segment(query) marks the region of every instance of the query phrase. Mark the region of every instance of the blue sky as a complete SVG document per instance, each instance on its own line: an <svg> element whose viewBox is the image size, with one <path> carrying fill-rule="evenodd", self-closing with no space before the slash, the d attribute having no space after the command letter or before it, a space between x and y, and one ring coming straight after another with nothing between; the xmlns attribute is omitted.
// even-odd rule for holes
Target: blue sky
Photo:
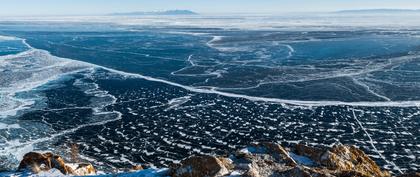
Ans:
<svg viewBox="0 0 420 177"><path fill-rule="evenodd" d="M420 9L420 0L0 0L0 15L4 16L27 15L46 15L89 14L100 14L116 12L143 11L149 11L175 9L188 9L203 13L271 13L294 12L335 11L335 10L356 9L379 8L399 8Z"/></svg>

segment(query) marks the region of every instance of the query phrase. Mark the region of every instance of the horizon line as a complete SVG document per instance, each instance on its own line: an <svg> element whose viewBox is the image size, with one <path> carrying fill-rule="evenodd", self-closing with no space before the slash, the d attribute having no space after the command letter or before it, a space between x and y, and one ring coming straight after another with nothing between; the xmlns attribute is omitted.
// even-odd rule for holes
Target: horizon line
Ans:
<svg viewBox="0 0 420 177"><path fill-rule="evenodd" d="M141 11L143 10L133 11L121 11L115 12L93 13L84 13L74 14L70 13L56 14L46 14L48 13L43 14L39 13L27 14L0 14L0 17L30 17L28 16L37 17L41 17L62 16L60 17L67 16L114 16L111 14L125 13L129 13L142 12L147 13L162 12L178 10L186 10L191 11L198 14L195 15L230 15L228 14L236 15L234 14L243 15L260 15L258 14L265 15L273 15L296 14L320 13L333 13L350 11L366 11L373 10L371 11L380 10L398 11L417 12L417 10L420 14L420 9L398 8L356 8L352 9L340 9L328 11L286 11L280 12L276 11L276 12L272 11L260 12L255 11L255 12L246 11L240 12L242 11L230 12L213 12L201 11L203 12L187 9L177 9L159 10ZM195 16L193 15L158 15L161 16ZM137 15L140 16L153 16L151 15ZM137 16L135 15L127 15L130 16Z"/></svg>

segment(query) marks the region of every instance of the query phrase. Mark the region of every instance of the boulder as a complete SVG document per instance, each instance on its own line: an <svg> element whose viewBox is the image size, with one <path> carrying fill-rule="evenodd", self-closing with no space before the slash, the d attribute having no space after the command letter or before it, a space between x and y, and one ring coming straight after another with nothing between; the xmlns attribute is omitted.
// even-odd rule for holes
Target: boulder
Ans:
<svg viewBox="0 0 420 177"><path fill-rule="evenodd" d="M18 170L21 171L27 169L36 174L42 172L49 171L53 169L59 170L62 174L67 175L76 175L80 176L91 175L96 173L96 171L92 165L87 163L75 164L66 164L62 157L49 152L43 154L36 152L30 152L25 154L22 161L20 163Z"/></svg>
<svg viewBox="0 0 420 177"><path fill-rule="evenodd" d="M217 177L223 176L229 174L230 163L227 159L223 159L221 160L218 158L211 156L193 156L188 158L181 161L181 162L176 169L173 169L172 176L177 177Z"/></svg>
<svg viewBox="0 0 420 177"><path fill-rule="evenodd" d="M390 173L386 171L382 171L379 166L362 151L354 146L336 145L331 148L324 149L305 146L305 145L300 144L296 145L295 149L299 155L307 156L320 165L328 169L337 171L344 174L341 176L353 176L349 174L357 174L355 176L371 176L386 177L390 176Z"/></svg>
<svg viewBox="0 0 420 177"><path fill-rule="evenodd" d="M50 154L46 153L47 154L43 154L36 152L30 152L26 154L25 154L22 160L19 165L18 170L21 171L27 169L28 169L35 173L39 173L41 171L47 171L51 169L51 158Z"/></svg>

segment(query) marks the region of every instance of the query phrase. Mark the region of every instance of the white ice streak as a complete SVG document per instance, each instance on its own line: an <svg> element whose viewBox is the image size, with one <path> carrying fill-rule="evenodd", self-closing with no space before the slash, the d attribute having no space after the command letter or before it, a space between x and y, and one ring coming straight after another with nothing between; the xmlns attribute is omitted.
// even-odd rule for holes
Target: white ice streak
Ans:
<svg viewBox="0 0 420 177"><path fill-rule="evenodd" d="M212 47L213 46L215 42L221 41L223 38L223 36L213 36L213 38L205 44L209 45L208 46Z"/></svg>
<svg viewBox="0 0 420 177"><path fill-rule="evenodd" d="M216 43L220 41L226 36L213 36L212 39L207 42L206 45L211 48L215 49L221 52L230 52L247 51L248 49L248 48L244 46L228 46L221 44Z"/></svg>
<svg viewBox="0 0 420 177"><path fill-rule="evenodd" d="M188 102L189 100L190 102L191 96L189 95L187 96L185 96L176 98L169 100L167 104L168 106L168 108L166 110L174 109Z"/></svg>
<svg viewBox="0 0 420 177"><path fill-rule="evenodd" d="M286 44L283 45L289 49L289 50L287 58L289 58L293 57L293 53L295 52L294 48L290 45Z"/></svg>
<svg viewBox="0 0 420 177"><path fill-rule="evenodd" d="M191 68L196 67L200 67L201 65L195 63L193 59L193 54L191 54L190 56L189 54L187 61L189 64L189 66L187 66L178 70L171 72L171 75L178 76L194 77L199 76L212 76L218 78L222 77L222 74L226 72L225 70L206 71L204 72L206 73L189 74L181 73L184 71Z"/></svg>
<svg viewBox="0 0 420 177"><path fill-rule="evenodd" d="M7 41L16 40L20 40L20 39L15 37L9 36L4 36L0 35L0 41Z"/></svg>
<svg viewBox="0 0 420 177"><path fill-rule="evenodd" d="M365 88L366 90L367 91L372 94L375 95L375 96L385 100L386 101L391 101L391 99L385 96L378 93L377 93L371 89L368 85L362 82L355 78L352 78L354 83L359 85Z"/></svg>
<svg viewBox="0 0 420 177"><path fill-rule="evenodd" d="M371 136L367 131L363 125L357 117L355 113L355 109L353 107L352 109L352 113L353 117L365 134L368 137L370 145L371 145L373 149L384 161L393 166L401 173L402 173L402 171L394 162L390 161L388 161L382 153L377 149Z"/></svg>
<svg viewBox="0 0 420 177"><path fill-rule="evenodd" d="M420 100L412 101L403 101L371 102L367 101L359 102L354 102L332 101L313 101L291 100L283 99L251 96L240 94L224 92L213 89L198 88L184 85L159 78L155 78L134 73L130 73L109 68L98 66L98 67L108 71L120 74L127 77L131 77L144 79L150 81L158 82L166 84L185 89L192 92L208 94L215 94L228 97L245 99L253 101L270 102L284 104L288 104L300 106L314 107L327 106L343 106L347 105L351 106L374 107L416 107L420 106Z"/></svg>

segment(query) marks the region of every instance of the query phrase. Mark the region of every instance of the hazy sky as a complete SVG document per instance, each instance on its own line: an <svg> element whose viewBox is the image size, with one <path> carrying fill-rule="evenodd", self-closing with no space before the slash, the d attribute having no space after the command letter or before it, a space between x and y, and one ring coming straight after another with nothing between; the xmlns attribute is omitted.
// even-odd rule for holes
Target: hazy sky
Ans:
<svg viewBox="0 0 420 177"><path fill-rule="evenodd" d="M149 11L175 9L188 9L202 13L272 13L313 11L330 11L350 9L386 8L402 9L400 8L420 9L420 0L0 0L0 15L4 16L27 15L57 15L80 14L100 14L116 12L143 11Z"/></svg>

